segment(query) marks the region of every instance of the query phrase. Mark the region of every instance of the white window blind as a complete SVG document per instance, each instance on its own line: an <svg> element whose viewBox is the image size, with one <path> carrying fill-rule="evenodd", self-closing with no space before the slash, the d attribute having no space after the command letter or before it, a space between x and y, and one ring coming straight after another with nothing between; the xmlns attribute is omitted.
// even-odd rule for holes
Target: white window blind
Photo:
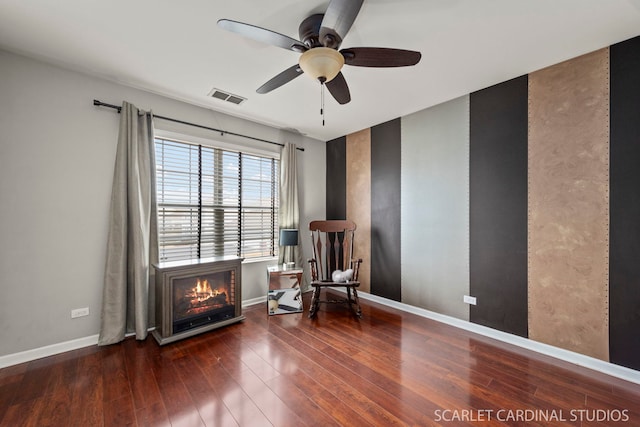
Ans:
<svg viewBox="0 0 640 427"><path fill-rule="evenodd" d="M160 261L167 261L203 258L224 255L242 256L246 259L273 256L277 255L277 237L279 160L273 158L165 139L155 138Z"/></svg>

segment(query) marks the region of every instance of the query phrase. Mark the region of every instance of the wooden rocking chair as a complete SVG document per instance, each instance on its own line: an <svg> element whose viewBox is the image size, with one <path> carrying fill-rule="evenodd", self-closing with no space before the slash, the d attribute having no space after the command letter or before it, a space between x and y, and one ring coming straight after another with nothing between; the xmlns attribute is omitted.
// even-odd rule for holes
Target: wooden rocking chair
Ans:
<svg viewBox="0 0 640 427"><path fill-rule="evenodd" d="M362 259L353 259L353 243L356 224L348 220L328 220L324 221L312 221L309 226L312 240L313 258L308 260L310 265L313 293L309 314L309 318L315 318L320 303L346 303L357 317L361 317L361 310L356 289L360 284L358 280L359 269ZM347 299L331 300L320 300L321 289L328 287L346 287ZM349 280L333 281L335 270L345 271L352 268L353 274Z"/></svg>

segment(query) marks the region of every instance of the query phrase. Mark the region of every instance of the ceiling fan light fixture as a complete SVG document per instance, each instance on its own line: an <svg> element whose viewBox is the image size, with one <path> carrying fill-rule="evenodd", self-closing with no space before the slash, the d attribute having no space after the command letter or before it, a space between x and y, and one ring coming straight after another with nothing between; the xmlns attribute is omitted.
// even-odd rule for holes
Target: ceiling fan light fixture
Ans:
<svg viewBox="0 0 640 427"><path fill-rule="evenodd" d="M320 80L326 83L332 80L340 71L344 63L344 58L341 53L333 49L325 47L316 47L305 52L300 56L299 65L304 72L315 80Z"/></svg>

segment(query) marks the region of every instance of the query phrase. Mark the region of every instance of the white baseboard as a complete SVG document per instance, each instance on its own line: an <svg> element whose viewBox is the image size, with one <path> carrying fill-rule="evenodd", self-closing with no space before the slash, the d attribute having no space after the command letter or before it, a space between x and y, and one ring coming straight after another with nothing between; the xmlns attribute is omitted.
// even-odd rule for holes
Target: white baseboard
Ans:
<svg viewBox="0 0 640 427"><path fill-rule="evenodd" d="M267 298L267 296L265 295L260 297L242 301L242 307L247 307L261 303L266 302Z"/></svg>
<svg viewBox="0 0 640 427"><path fill-rule="evenodd" d="M585 355L538 342L459 319L363 292L357 293L361 298L403 311L427 318L523 348L580 366L588 368L618 378L635 383L640 384L640 371L631 369L590 357ZM0 368L2 368L77 349L98 344L98 334L86 337L81 338L0 357ZM265 296L242 301L242 306L246 307L267 301Z"/></svg>
<svg viewBox="0 0 640 427"><path fill-rule="evenodd" d="M615 377L640 385L640 371L638 371L581 354L549 345L480 325L406 304L363 292L357 292L360 298L372 301L383 305L414 314L481 335L485 336L542 354Z"/></svg>
<svg viewBox="0 0 640 427"><path fill-rule="evenodd" d="M76 339L16 353L2 356L0 356L0 369L6 367L28 362L45 357L51 356L69 351L91 346L98 344L99 334ZM246 307L264 302L266 301L266 294L265 296L243 301L241 306ZM129 333L124 336L127 337L134 336L136 333ZM152 331L156 327L151 327L148 331Z"/></svg>
<svg viewBox="0 0 640 427"><path fill-rule="evenodd" d="M99 336L98 334L90 336L76 339L59 343L38 348L8 355L0 356L0 368L6 367L62 353L69 351L94 345L97 345Z"/></svg>

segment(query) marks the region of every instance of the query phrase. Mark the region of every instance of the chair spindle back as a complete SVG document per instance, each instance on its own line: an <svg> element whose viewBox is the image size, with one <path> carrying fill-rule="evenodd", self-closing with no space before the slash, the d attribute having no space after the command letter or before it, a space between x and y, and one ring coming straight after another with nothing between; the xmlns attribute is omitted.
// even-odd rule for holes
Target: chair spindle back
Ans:
<svg viewBox="0 0 640 427"><path fill-rule="evenodd" d="M332 271L339 270L345 270L351 268L351 263L353 256L353 244L356 225L352 221L346 220L333 220L329 221L312 221L309 226L312 242L313 256L316 260L317 264L317 277L312 280L331 281Z"/></svg>

